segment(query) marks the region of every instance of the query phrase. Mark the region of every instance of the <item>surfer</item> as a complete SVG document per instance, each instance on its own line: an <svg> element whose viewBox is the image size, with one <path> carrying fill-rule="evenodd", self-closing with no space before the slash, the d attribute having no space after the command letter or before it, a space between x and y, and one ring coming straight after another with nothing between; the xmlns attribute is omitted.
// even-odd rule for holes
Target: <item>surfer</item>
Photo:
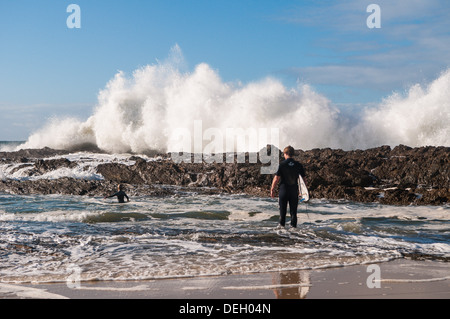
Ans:
<svg viewBox="0 0 450 319"><path fill-rule="evenodd" d="M119 203L125 203L125 199L126 197L128 203L130 201L128 196L126 194L123 189L123 185L121 184L119 184L118 187L118 192L110 196L105 196L104 199L109 198L116 196L117 196Z"/></svg>
<svg viewBox="0 0 450 319"><path fill-rule="evenodd" d="M277 171L272 182L271 191L271 197L274 197L274 191L277 184L280 183L279 192L280 225L284 228L285 224L287 211L287 206L289 202L291 221L291 227L297 227L297 212L299 192L298 179L300 174L303 178L305 175L305 171L303 165L293 159L294 153L294 149L291 145L284 148L283 153L285 160L280 163Z"/></svg>

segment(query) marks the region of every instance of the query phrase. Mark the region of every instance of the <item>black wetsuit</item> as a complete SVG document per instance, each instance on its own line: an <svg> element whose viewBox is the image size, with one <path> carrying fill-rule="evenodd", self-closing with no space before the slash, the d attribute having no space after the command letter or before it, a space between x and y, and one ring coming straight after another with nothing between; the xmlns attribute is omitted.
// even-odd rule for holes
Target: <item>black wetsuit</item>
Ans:
<svg viewBox="0 0 450 319"><path fill-rule="evenodd" d="M280 216L280 225L285 226L286 217L287 211L287 204L289 203L290 212L291 218L291 226L296 228L297 224L297 211L299 191L298 186L298 178L300 174L303 178L305 175L305 171L302 165L298 162L291 158L289 158L284 161L280 163L278 170L276 175L281 177L280 182L279 196Z"/></svg>
<svg viewBox="0 0 450 319"><path fill-rule="evenodd" d="M124 197L125 198L126 196L128 202L129 200L129 198L124 191L120 191L106 198L110 198L115 196L119 197L118 198L119 203L125 203Z"/></svg>

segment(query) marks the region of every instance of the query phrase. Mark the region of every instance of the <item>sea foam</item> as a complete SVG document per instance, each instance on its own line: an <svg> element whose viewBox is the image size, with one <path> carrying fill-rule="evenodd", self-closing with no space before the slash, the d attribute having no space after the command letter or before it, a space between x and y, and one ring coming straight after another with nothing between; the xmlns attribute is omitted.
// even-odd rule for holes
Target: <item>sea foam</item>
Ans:
<svg viewBox="0 0 450 319"><path fill-rule="evenodd" d="M46 146L57 149L78 149L91 145L110 153L145 153L153 150L162 152L181 151L173 134L176 130L183 129L193 132L194 121L202 121L203 130L214 128L225 134L227 128L262 129L275 128L279 130L279 140L276 146L281 148L289 144L297 148L306 149L326 147L349 149L404 144L414 147L429 145L438 146L449 146L450 136L450 70L443 72L438 78L427 85L412 85L406 93L394 93L374 106L368 106L356 115L338 106L307 84L300 84L292 88L285 87L280 80L271 77L245 84L238 82L224 82L217 71L204 62L196 66L193 71L184 71L183 57L179 46L172 49L170 58L166 61L136 69L130 77L123 72L118 72L98 95L98 102L91 116L86 120L71 118L54 118L44 127L30 136L27 141L17 148L41 148ZM261 138L254 149L246 149L253 152L265 146L266 140ZM226 148L214 151L234 151Z"/></svg>

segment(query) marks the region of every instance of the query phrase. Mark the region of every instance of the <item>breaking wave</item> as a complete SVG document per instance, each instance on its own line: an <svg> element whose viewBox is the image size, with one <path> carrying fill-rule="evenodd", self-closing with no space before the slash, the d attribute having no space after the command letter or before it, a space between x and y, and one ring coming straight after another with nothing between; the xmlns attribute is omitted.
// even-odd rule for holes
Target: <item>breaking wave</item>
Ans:
<svg viewBox="0 0 450 319"><path fill-rule="evenodd" d="M180 143L174 133L180 130L195 135L194 121L202 121L202 130L213 129L220 133L216 138L224 138L228 128L254 130L277 128L280 136L275 141L268 136L257 138L254 152L270 142L280 148L289 144L301 149L328 147L334 148L351 149L403 144L415 147L428 145L439 146L450 146L450 69L426 86L414 85L404 94L394 93L375 106L367 107L356 115L340 108L308 85L302 83L293 88L287 88L278 80L270 77L248 84L224 82L218 72L205 63L198 64L193 71L183 72L183 57L179 47L175 45L166 61L136 69L130 77L119 71L98 95L98 103L92 115L85 121L73 118L55 118L44 127L30 136L27 141L17 148L39 148L46 147L71 150L93 147L109 153L143 153L151 151L180 151ZM215 152L232 151L227 143L217 143Z"/></svg>

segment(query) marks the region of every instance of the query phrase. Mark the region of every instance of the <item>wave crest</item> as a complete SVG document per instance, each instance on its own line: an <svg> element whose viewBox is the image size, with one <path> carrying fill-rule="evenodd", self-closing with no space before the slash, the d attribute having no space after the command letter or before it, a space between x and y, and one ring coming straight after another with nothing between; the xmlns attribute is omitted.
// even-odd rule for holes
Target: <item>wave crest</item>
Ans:
<svg viewBox="0 0 450 319"><path fill-rule="evenodd" d="M225 134L226 128L279 128L279 141L277 147L281 148L289 144L297 148L306 149L325 147L348 149L404 144L415 147L428 145L448 147L450 139L448 124L450 120L450 69L424 89L419 85L413 85L405 96L398 93L393 94L374 107L368 108L357 116L339 108L322 95L316 92L308 85L303 84L291 89L285 87L279 80L269 77L257 82L246 84L224 82L216 71L204 63L198 64L192 72L182 72L183 59L180 48L175 45L167 62L146 66L135 71L130 78L122 72L118 72L98 95L98 104L91 117L84 121L72 118L53 119L45 127L31 135L20 148L37 148L48 147L68 150L92 147L111 153L134 153L180 151L171 136L176 129L184 129L193 133L193 122L201 119L203 129L216 128ZM258 148L265 147L266 140L261 139Z"/></svg>

